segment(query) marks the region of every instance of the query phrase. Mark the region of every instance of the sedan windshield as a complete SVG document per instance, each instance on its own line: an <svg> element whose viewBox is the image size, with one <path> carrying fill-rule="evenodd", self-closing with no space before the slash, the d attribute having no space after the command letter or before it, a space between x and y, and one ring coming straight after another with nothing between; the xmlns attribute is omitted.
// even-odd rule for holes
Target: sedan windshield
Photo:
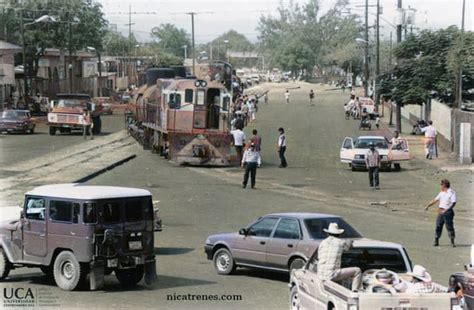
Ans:
<svg viewBox="0 0 474 310"><path fill-rule="evenodd" d="M374 144L376 148L382 149L386 149L389 147L388 146L387 142L383 139L359 139L356 141L355 148L366 149L370 148L369 147L369 144L372 143Z"/></svg>
<svg viewBox="0 0 474 310"><path fill-rule="evenodd" d="M27 116L23 114L18 112L19 111L10 110L12 111L3 111L1 115L1 118L10 119L18 119L26 117Z"/></svg>
<svg viewBox="0 0 474 310"><path fill-rule="evenodd" d="M330 223L337 223L339 227L345 231L341 234L341 238L360 238L361 236L357 231L341 218L336 217L334 218L317 218L305 219L304 223L310 235L311 239L324 239L329 235L322 229L327 229Z"/></svg>

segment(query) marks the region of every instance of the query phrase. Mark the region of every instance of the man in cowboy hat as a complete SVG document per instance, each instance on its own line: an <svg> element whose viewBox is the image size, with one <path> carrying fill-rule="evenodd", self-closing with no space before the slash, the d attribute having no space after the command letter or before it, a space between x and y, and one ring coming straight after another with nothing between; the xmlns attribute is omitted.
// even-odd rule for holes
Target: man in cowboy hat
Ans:
<svg viewBox="0 0 474 310"><path fill-rule="evenodd" d="M369 175L369 183L371 188L379 189L379 175L380 159L379 152L376 150L374 142L371 141L369 144L369 150L366 155L365 158L366 167L368 171Z"/></svg>
<svg viewBox="0 0 474 310"><path fill-rule="evenodd" d="M361 269L357 267L341 268L341 260L343 252L348 251L352 245L352 241L343 240L338 237L345 231L339 228L337 223L330 223L328 229L323 229L329 236L321 242L318 248L318 258L317 273L320 278L338 282L352 278L352 290L357 291L361 286Z"/></svg>
<svg viewBox="0 0 474 310"><path fill-rule="evenodd" d="M433 284L430 275L423 266L419 265L415 265L412 272L407 272L412 278L411 282L408 287L406 293L436 293L436 288Z"/></svg>

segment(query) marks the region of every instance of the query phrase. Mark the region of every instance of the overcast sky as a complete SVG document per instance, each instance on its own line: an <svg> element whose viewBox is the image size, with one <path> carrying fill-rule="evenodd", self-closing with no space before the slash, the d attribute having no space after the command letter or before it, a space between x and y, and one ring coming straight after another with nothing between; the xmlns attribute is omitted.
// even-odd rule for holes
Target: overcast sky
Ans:
<svg viewBox="0 0 474 310"><path fill-rule="evenodd" d="M150 41L150 29L162 23L170 23L191 33L191 18L185 12L197 12L195 19L195 34L197 43L208 42L226 31L233 29L245 35L254 43L257 39L256 26L261 15L276 15L277 9L280 3L288 4L290 0L171 0L95 0L103 5L103 9L110 24L116 24L119 31L128 35L128 30L129 8L131 4L131 11L132 31L140 41ZM403 0L403 7L416 9L416 27L424 29L429 28L434 29L456 24L459 28L461 24L462 0ZM391 25L395 24L397 0L379 0L383 10L381 23L383 36L387 39L391 30L396 33ZM473 31L474 7L474 0L466 0L466 29ZM350 5L352 12L359 15L363 18L365 0L351 0ZM323 10L326 10L334 4L335 0L321 0ZM369 23L374 23L376 7L370 8ZM303 4L306 0L293 0L293 2ZM377 0L369 0L369 5L375 5Z"/></svg>

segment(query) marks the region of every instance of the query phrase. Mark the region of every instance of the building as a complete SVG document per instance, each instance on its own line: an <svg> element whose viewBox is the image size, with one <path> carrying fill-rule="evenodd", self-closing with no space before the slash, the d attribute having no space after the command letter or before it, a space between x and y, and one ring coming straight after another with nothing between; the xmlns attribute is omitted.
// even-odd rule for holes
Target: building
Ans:
<svg viewBox="0 0 474 310"><path fill-rule="evenodd" d="M21 52L21 47L4 41L0 41L0 100L1 108L4 109L4 103L12 98L13 100L13 96L15 85L14 59L14 54Z"/></svg>

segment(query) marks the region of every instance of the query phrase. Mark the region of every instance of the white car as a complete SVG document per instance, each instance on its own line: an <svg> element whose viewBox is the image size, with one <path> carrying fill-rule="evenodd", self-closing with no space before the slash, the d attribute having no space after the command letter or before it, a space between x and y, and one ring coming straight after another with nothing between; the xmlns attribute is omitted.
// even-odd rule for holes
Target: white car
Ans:
<svg viewBox="0 0 474 310"><path fill-rule="evenodd" d="M360 169L366 169L365 156L368 151L370 142L374 144L379 153L381 161L381 167L390 170L393 163L395 170L400 170L400 162L410 160L411 158L407 139L399 138L400 142L397 146L389 145L384 136L361 136L356 139L354 144L354 139L350 137L345 138L341 146L340 153L340 161L343 163L348 163L352 171Z"/></svg>
<svg viewBox="0 0 474 310"><path fill-rule="evenodd" d="M454 293L447 293L447 288L435 283L436 293L416 294L396 291L393 285L402 281L409 281L411 277L407 273L412 271L411 263L407 253L401 244L364 239L355 240L351 249L342 255L342 267L359 267L362 272L362 289L356 292L350 290L350 281L344 281L340 283L320 278L317 274L317 250L302 269L295 269L291 271L290 280L290 309L313 309L317 310L336 309L364 310L369 309L434 309L438 310L445 309L459 309L458 301Z"/></svg>

